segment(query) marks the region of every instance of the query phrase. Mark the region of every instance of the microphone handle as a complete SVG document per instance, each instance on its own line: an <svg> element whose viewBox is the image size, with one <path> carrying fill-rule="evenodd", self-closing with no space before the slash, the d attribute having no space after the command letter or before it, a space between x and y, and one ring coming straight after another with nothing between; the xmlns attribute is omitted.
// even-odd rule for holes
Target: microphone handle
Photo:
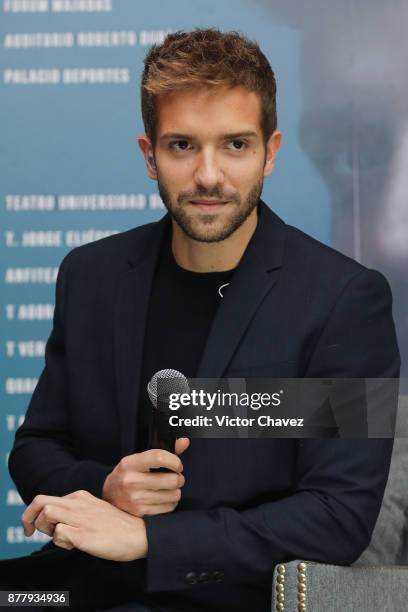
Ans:
<svg viewBox="0 0 408 612"><path fill-rule="evenodd" d="M165 450L174 454L175 452L175 438L170 435L168 420L166 422L166 416L164 412L157 409L153 409L153 417L151 425L150 434L149 448L156 448ZM172 472L172 470L162 467L157 468L150 468L150 472Z"/></svg>

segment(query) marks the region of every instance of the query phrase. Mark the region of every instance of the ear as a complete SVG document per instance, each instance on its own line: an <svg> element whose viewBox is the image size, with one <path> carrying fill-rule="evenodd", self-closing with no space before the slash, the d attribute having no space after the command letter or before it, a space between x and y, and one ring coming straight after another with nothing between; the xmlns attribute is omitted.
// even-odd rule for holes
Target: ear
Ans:
<svg viewBox="0 0 408 612"><path fill-rule="evenodd" d="M137 136L138 144L143 156L145 160L148 175L152 180L157 180L157 171L154 162L153 152L153 148L150 139L144 134Z"/></svg>
<svg viewBox="0 0 408 612"><path fill-rule="evenodd" d="M274 166L277 153L282 143L282 132L278 131L274 131L268 140L266 144L266 159L264 169L264 177L269 176L272 172Z"/></svg>

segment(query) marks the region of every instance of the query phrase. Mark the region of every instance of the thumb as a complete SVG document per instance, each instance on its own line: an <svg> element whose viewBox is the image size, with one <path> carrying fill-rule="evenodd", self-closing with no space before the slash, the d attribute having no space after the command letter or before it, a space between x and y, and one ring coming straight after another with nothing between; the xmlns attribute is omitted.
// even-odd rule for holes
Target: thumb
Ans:
<svg viewBox="0 0 408 612"><path fill-rule="evenodd" d="M180 438L176 440L175 445L175 454L180 455L189 447L190 443L190 442L189 438L183 437L185 438Z"/></svg>

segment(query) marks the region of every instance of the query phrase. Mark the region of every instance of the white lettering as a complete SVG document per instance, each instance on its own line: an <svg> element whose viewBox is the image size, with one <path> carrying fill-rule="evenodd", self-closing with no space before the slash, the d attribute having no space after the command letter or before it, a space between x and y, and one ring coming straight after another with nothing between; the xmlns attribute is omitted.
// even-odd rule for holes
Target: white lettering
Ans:
<svg viewBox="0 0 408 612"><path fill-rule="evenodd" d="M55 209L55 199L53 195L6 195L5 199L6 205L6 210L15 212L24 211L50 211Z"/></svg>
<svg viewBox="0 0 408 612"><path fill-rule="evenodd" d="M133 31L112 31L94 32L79 32L77 35L77 45L80 47L107 47L130 46L135 46L137 43L137 33Z"/></svg>
<svg viewBox="0 0 408 612"><path fill-rule="evenodd" d="M32 340L28 341L19 341L17 345L18 347L18 352L20 357L31 357L29 358L38 357L43 357L45 353L45 347L46 343L42 340Z"/></svg>
<svg viewBox="0 0 408 612"><path fill-rule="evenodd" d="M6 505L11 506L17 506L24 505L24 503L21 497L18 492L14 489L10 489L7 493L6 501Z"/></svg>
<svg viewBox="0 0 408 612"><path fill-rule="evenodd" d="M6 304L5 306L6 312L6 316L7 320L12 320L14 319L15 311L15 306L12 304Z"/></svg>
<svg viewBox="0 0 408 612"><path fill-rule="evenodd" d="M40 12L47 12L49 9L48 0L4 0L3 8L4 12L12 12L16 13L21 12L33 12L31 13Z"/></svg>
<svg viewBox="0 0 408 612"><path fill-rule="evenodd" d="M130 74L128 68L67 68L63 70L63 75L62 79L64 84L70 85L83 84L103 84L107 83L126 84L130 82Z"/></svg>
<svg viewBox="0 0 408 612"><path fill-rule="evenodd" d="M60 83L60 71L57 69L4 69L3 82L7 85L52 85Z"/></svg>
<svg viewBox="0 0 408 612"><path fill-rule="evenodd" d="M149 200L149 208L154 210L159 209L164 209L165 207L163 202L159 194L155 193L150 195Z"/></svg>
<svg viewBox="0 0 408 612"><path fill-rule="evenodd" d="M179 427L183 426L188 427L212 427L212 419L209 417L201 415L198 415L192 418L188 418L180 417L177 415L172 415L169 419L169 424L174 427Z"/></svg>
<svg viewBox="0 0 408 612"><path fill-rule="evenodd" d="M162 30L151 31L141 30L139 36L140 45L144 46L151 45L156 43L161 44L164 40L167 35L171 30L166 31Z"/></svg>
<svg viewBox="0 0 408 612"><path fill-rule="evenodd" d="M56 12L112 12L112 4L111 0L53 0L52 5L52 11Z"/></svg>
<svg viewBox="0 0 408 612"><path fill-rule="evenodd" d="M17 544L31 542L48 542L51 538L47 535L37 530L35 531L33 535L29 537L24 535L24 531L23 527L17 526L18 527L11 526L7 528L7 543L12 544Z"/></svg>
<svg viewBox="0 0 408 612"><path fill-rule="evenodd" d="M13 431L19 427L21 426L25 419L25 415L19 415L17 418L17 415L12 414L10 415L6 415L6 419L7 429L9 431Z"/></svg>
<svg viewBox="0 0 408 612"><path fill-rule="evenodd" d="M12 231L6 231L5 234L5 239L6 247L14 247L18 246L18 244L14 237L15 235L16 234Z"/></svg>
<svg viewBox="0 0 408 612"><path fill-rule="evenodd" d="M51 304L21 304L18 308L17 315L18 320L52 320L54 311L54 306Z"/></svg>
<svg viewBox="0 0 408 612"><path fill-rule="evenodd" d="M93 194L89 195L61 195L58 199L58 210L120 210L137 209L141 210L146 208L146 196L143 194Z"/></svg>
<svg viewBox="0 0 408 612"><path fill-rule="evenodd" d="M211 410L213 407L215 403L217 398L217 394L215 393L212 394L208 393L207 394L208 404L207 410Z"/></svg>
<svg viewBox="0 0 408 612"><path fill-rule="evenodd" d="M34 283L53 284L56 280L58 272L58 268L44 267L40 267L36 268L7 268L5 275L5 284L23 284Z"/></svg>
<svg viewBox="0 0 408 612"><path fill-rule="evenodd" d="M32 394L37 384L38 379L32 378L6 378L5 383L6 393L10 395L23 394Z"/></svg>
<svg viewBox="0 0 408 612"><path fill-rule="evenodd" d="M73 247L79 246L85 244L119 233L119 230L104 230L90 229L88 230L80 231L72 230L66 232L65 237L65 242L66 246Z"/></svg>
<svg viewBox="0 0 408 612"><path fill-rule="evenodd" d="M62 235L61 231L24 231L22 238L22 247L58 247L62 246Z"/></svg>
<svg viewBox="0 0 408 612"><path fill-rule="evenodd" d="M13 357L15 353L15 342L13 341L6 341L6 353L7 357Z"/></svg>
<svg viewBox="0 0 408 612"><path fill-rule="evenodd" d="M268 415L263 415L258 418L258 425L262 427L303 427L303 419L287 418L273 418Z"/></svg>
<svg viewBox="0 0 408 612"><path fill-rule="evenodd" d="M60 33L54 32L49 33L45 32L36 32L34 33L12 33L6 34L3 44L4 48L11 49L44 48L59 48L64 47L69 48L74 46L74 34L70 32L64 32Z"/></svg>
<svg viewBox="0 0 408 612"><path fill-rule="evenodd" d="M223 427L221 426L232 427L251 427L255 421L255 418L235 417L229 417L224 415L220 417L220 416L216 415L215 418L217 422L218 426Z"/></svg>

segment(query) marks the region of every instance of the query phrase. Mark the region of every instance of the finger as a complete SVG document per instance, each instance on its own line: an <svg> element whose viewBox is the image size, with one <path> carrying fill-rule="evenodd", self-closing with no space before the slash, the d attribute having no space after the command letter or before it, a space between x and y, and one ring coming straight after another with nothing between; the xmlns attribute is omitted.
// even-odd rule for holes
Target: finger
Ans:
<svg viewBox="0 0 408 612"><path fill-rule="evenodd" d="M53 504L54 503L48 503L43 508L34 523L36 529L48 535L52 536L55 530L55 525L58 523L64 523L71 526L74 522L72 512L68 508Z"/></svg>
<svg viewBox="0 0 408 612"><path fill-rule="evenodd" d="M184 437L176 440L175 445L175 452L177 455L181 455L190 445L190 439L186 437Z"/></svg>
<svg viewBox="0 0 408 612"><path fill-rule="evenodd" d="M183 487L185 483L185 478L183 474L177 473L155 473L147 472L139 475L134 487L138 490L158 491L161 490L174 490Z"/></svg>
<svg viewBox="0 0 408 612"><path fill-rule="evenodd" d="M150 491L144 494L142 499L140 500L142 504L147 506L151 505L176 504L180 501L181 497L181 489L174 489L176 490L166 491L165 490L159 491Z"/></svg>
<svg viewBox="0 0 408 612"><path fill-rule="evenodd" d="M175 472L180 472L184 469L181 460L174 454L162 449L151 449L138 454L139 471L147 471L151 468L156 468L163 467Z"/></svg>
<svg viewBox="0 0 408 612"><path fill-rule="evenodd" d="M154 516L160 514L166 513L173 512L176 506L176 504L172 503L174 504L166 504L150 506L147 507L145 513L144 511L144 516Z"/></svg>
<svg viewBox="0 0 408 612"><path fill-rule="evenodd" d="M41 512L46 504L56 504L60 503L61 498L52 496L41 495L37 495L23 513L21 517L21 521L23 526L25 535L30 536L34 533L35 529L34 523L38 516Z"/></svg>
<svg viewBox="0 0 408 612"><path fill-rule="evenodd" d="M53 541L56 546L63 548L67 550L71 550L75 548L74 541L76 538L78 529L74 527L61 523L57 523L53 535Z"/></svg>
<svg viewBox="0 0 408 612"><path fill-rule="evenodd" d="M34 522L34 529L35 529L50 536L52 536L54 532L56 523L52 523L49 519L46 519L43 510L38 516Z"/></svg>

